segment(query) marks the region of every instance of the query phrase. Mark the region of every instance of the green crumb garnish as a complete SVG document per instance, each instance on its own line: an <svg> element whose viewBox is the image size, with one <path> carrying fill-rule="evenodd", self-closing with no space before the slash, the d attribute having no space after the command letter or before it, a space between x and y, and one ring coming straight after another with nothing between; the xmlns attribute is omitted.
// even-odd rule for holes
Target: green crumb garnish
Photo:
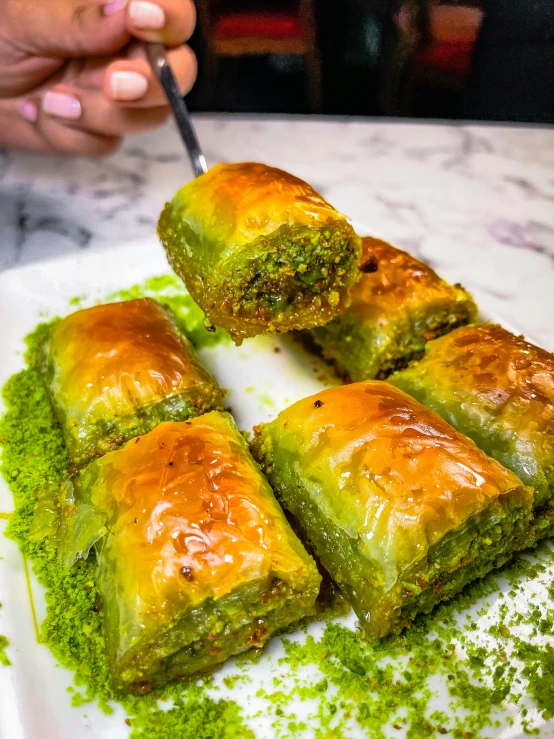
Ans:
<svg viewBox="0 0 554 739"><path fill-rule="evenodd" d="M554 611L546 582L540 597L523 608L520 601L508 607L498 585L505 580L512 586L525 581L529 572L544 572L544 566L553 560L549 545L542 545L533 554L533 563L524 554L496 574L466 587L458 598L436 608L430 616L420 618L403 634L368 644L361 634L335 621L327 624L322 638L307 637L304 641L284 641L285 655L280 661L281 670L292 675L293 686L282 684L278 698L281 710L299 698L316 700L320 710L311 718L322 728L321 736L349 737L354 721L373 739L391 737L391 730L403 730L410 739L447 735L462 739L480 737L501 725L516 723L504 710L511 707L515 715L521 716L521 730L534 733L537 727L528 717L528 696L533 699L545 720L554 715L554 647L544 644L544 633L552 634L551 627ZM303 668L316 668L320 678L304 679ZM436 686L441 683L446 687L447 699L439 698ZM483 637L484 624L476 618L488 619L489 639ZM523 640L518 635L522 630L535 635ZM467 617L467 630L460 627L460 617Z"/></svg>
<svg viewBox="0 0 554 739"><path fill-rule="evenodd" d="M11 665L11 662L7 655L5 650L9 645L8 639L4 636L0 634L0 665L6 666L6 667Z"/></svg>
<svg viewBox="0 0 554 739"><path fill-rule="evenodd" d="M232 341L228 332L219 327L210 327L210 331L206 329L204 313L194 301L179 278L174 275L169 274L149 278L143 283L135 285L127 289L115 292L107 296L102 302L108 302L118 300L130 300L145 297L150 297L169 307L175 316L180 329L185 333L197 349L214 346L223 343L228 343Z"/></svg>
<svg viewBox="0 0 554 739"><path fill-rule="evenodd" d="M524 672L528 680L530 694L537 704L538 708L543 712L543 718L550 719L554 717L554 649L550 644L540 647L521 642L517 651L517 655L525 665Z"/></svg>
<svg viewBox="0 0 554 739"><path fill-rule="evenodd" d="M261 393L255 396L258 403L264 410L276 412L277 408L274 399L270 395Z"/></svg>
<svg viewBox="0 0 554 739"><path fill-rule="evenodd" d="M144 711L137 701L136 716L129 721L132 728L131 739L255 739L255 734L242 723L239 706L234 702L222 700L216 701L204 695L197 688L199 695L174 697L174 705L166 711L162 710L152 711L147 704Z"/></svg>
<svg viewBox="0 0 554 739"><path fill-rule="evenodd" d="M69 305L73 307L80 308L82 308L88 297L86 294L81 294L83 295L75 296L69 300Z"/></svg>

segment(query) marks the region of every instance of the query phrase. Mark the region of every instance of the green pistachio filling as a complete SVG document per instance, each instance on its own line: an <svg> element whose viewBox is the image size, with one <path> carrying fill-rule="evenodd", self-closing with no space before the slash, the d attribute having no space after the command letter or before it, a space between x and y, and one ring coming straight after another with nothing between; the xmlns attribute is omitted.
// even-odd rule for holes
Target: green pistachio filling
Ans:
<svg viewBox="0 0 554 739"><path fill-rule="evenodd" d="M162 685L174 678L212 670L215 664L224 662L231 657L254 648L261 649L274 633L305 617L308 609L301 594L286 587L253 589L250 593L243 588L239 594L232 594L218 603L209 603L189 614L173 627L156 634L156 639L150 644L142 641L128 653L123 664L119 663L117 668L120 675L121 686L140 692L156 685ZM256 626L256 642L252 642L253 621ZM247 613L244 606L245 597L249 597ZM169 655L160 660L160 653Z"/></svg>
<svg viewBox="0 0 554 739"><path fill-rule="evenodd" d="M326 305L336 308L348 287L352 284L352 271L357 258L350 227L342 220L316 230L312 228L283 226L271 235L258 238L251 246L254 257L249 260L243 257L232 282L228 285L228 296L225 301L234 315L258 317L270 321L281 322L295 318L296 313L311 307Z"/></svg>
<svg viewBox="0 0 554 739"><path fill-rule="evenodd" d="M411 316L408 324L402 320L395 321L394 317L390 317L386 328L377 323L373 326L361 321L354 311L350 311L326 326L312 328L311 335L320 347L324 357L334 364L339 374L353 381L368 379L385 379L393 372L407 367L410 361L419 359L423 355L427 341L441 336L460 326L467 324L472 318L470 302L466 305L454 305L450 308L426 314L424 309L420 315Z"/></svg>

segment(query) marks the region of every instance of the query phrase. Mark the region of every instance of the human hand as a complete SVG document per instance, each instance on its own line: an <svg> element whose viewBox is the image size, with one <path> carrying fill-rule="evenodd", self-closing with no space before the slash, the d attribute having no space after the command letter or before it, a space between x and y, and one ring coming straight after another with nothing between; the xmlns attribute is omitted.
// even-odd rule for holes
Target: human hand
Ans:
<svg viewBox="0 0 554 739"><path fill-rule="evenodd" d="M163 42L170 48L169 58L184 95L189 91L196 77L196 60L192 51L183 43L192 35L196 18L193 0L40 0L3 0L0 30L0 145L48 153L95 156L108 154L116 148L122 136L148 130L161 124L169 113L165 97L150 68L138 39Z"/></svg>

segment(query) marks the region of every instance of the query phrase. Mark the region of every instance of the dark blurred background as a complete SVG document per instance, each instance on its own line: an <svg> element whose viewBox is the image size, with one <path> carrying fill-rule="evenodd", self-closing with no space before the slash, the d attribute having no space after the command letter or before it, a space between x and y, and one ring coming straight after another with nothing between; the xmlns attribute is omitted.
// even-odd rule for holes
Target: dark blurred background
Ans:
<svg viewBox="0 0 554 739"><path fill-rule="evenodd" d="M396 0L196 0L199 22L191 43L199 59L199 80L187 100L192 111L260 112L468 119L545 123L554 123L554 0Z"/></svg>

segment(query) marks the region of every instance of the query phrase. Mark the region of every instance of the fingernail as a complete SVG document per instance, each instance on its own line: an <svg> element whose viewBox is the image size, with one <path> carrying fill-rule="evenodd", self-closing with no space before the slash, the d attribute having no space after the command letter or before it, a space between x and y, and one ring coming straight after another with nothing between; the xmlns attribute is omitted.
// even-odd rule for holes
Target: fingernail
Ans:
<svg viewBox="0 0 554 739"><path fill-rule="evenodd" d="M38 110L37 105L29 101L25 101L19 104L19 110L23 117L27 120L31 122L36 122L38 115Z"/></svg>
<svg viewBox="0 0 554 739"><path fill-rule="evenodd" d="M137 28L149 30L157 30L163 28L166 22L165 13L161 7L153 3L142 0L131 0L129 7L129 18L134 26Z"/></svg>
<svg viewBox="0 0 554 739"><path fill-rule="evenodd" d="M68 94L52 92L47 92L43 99L42 108L47 113L62 118L75 120L81 118L81 105L78 99Z"/></svg>
<svg viewBox="0 0 554 739"><path fill-rule="evenodd" d="M104 4L103 11L104 15L109 16L114 14L125 8L127 4L128 0L112 0L105 5Z"/></svg>
<svg viewBox="0 0 554 739"><path fill-rule="evenodd" d="M139 73L128 71L116 71L111 74L110 85L112 96L115 100L124 101L132 101L140 98L146 93L148 86L148 81L146 77Z"/></svg>

